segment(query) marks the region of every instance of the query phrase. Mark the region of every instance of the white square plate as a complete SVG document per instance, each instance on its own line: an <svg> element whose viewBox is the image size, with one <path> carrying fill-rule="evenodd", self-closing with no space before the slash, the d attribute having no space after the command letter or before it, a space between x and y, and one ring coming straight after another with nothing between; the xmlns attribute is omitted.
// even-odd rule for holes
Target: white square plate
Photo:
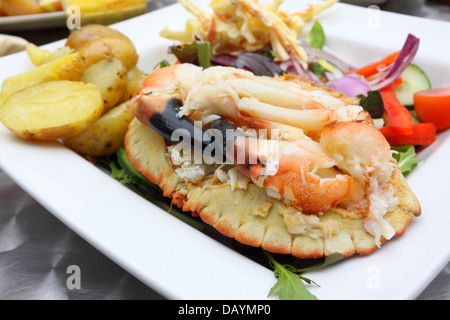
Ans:
<svg viewBox="0 0 450 320"><path fill-rule="evenodd" d="M0 167L25 190L64 223L121 266L169 299L265 299L270 289L275 283L273 272L174 218L129 190L81 157L57 143L28 143L17 138L0 124ZM419 156L423 162L408 178L409 184L418 197L423 209L422 216L413 220L404 236L389 242L370 256L355 256L330 267L305 275L322 286L311 288L311 292L321 299L414 299L420 293L448 262L450 255L450 198L448 194L450 187L450 138L448 132L438 136L438 141ZM327 46L339 56L355 65L360 66L400 49L409 32L422 39L415 63L421 66L430 77L434 87L450 85L450 78L444 70L450 70L450 43L441 36L450 33L450 23L441 22L370 10L343 4L337 4L318 17L327 34ZM175 29L182 29L189 14L178 4L117 24L113 26L131 38L140 54L139 68L148 72L160 61L167 58L167 48L172 42L158 37L159 31L168 24ZM23 52L0 59L0 81L33 67ZM291 11L303 10L309 1L288 0L282 8ZM51 49L63 46L64 41L45 46ZM195 1L207 10L208 0Z"/></svg>

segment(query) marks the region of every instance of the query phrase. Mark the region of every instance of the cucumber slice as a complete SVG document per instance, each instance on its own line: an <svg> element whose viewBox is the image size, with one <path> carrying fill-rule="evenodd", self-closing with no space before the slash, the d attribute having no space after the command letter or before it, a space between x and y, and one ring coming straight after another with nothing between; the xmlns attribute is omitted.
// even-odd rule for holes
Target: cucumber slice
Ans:
<svg viewBox="0 0 450 320"><path fill-rule="evenodd" d="M396 92L397 97L400 102L409 109L413 109L414 100L413 97L414 93L424 90L431 89L431 83L425 72L416 65L410 64L405 70L402 74L401 79L402 77L403 83L397 87Z"/></svg>

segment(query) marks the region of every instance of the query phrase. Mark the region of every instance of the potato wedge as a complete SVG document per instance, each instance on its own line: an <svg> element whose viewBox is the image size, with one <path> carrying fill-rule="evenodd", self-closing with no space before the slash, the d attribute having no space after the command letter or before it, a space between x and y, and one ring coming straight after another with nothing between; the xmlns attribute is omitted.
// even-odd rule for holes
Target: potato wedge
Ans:
<svg viewBox="0 0 450 320"><path fill-rule="evenodd" d="M129 124L134 117L129 108L130 100L112 109L94 123L90 125L87 129L76 135L64 140L64 144L74 151L80 154L90 156L108 156L117 152L124 144L124 138Z"/></svg>
<svg viewBox="0 0 450 320"><path fill-rule="evenodd" d="M84 60L84 64L86 68L104 59L115 57L119 59L128 70L131 70L136 67L139 57L133 43L129 40L123 38L107 37L103 37L94 40L83 46L77 49L81 54Z"/></svg>
<svg viewBox="0 0 450 320"><path fill-rule="evenodd" d="M126 40L130 41L128 37L127 37L119 31L110 27L98 24L90 24L83 27L71 33L67 39L66 46L77 50L95 40L99 38L106 37L122 38Z"/></svg>
<svg viewBox="0 0 450 320"><path fill-rule="evenodd" d="M26 51L31 61L35 66L39 66L46 63L69 55L74 52L74 49L68 47L64 47L52 52L52 51L41 48L32 43L29 43L26 48Z"/></svg>
<svg viewBox="0 0 450 320"><path fill-rule="evenodd" d="M140 90L142 86L144 81L147 77L148 75L143 72L139 69L135 67L132 71L128 72L128 79L127 88L124 94L121 99L121 101L126 101L131 99L134 95L134 94Z"/></svg>
<svg viewBox="0 0 450 320"><path fill-rule="evenodd" d="M79 81L84 71L82 57L80 53L77 52L49 62L25 72L6 79L2 84L1 94L3 97L7 97L13 93L24 88L49 81L62 80L70 80Z"/></svg>
<svg viewBox="0 0 450 320"><path fill-rule="evenodd" d="M102 113L103 109L103 100L99 89L93 85L75 81L61 80L63 81L52 81L39 84L17 91L9 96L0 107L0 120L7 128L20 137L29 140L50 140L65 139L82 131L90 124L98 120Z"/></svg>
<svg viewBox="0 0 450 320"><path fill-rule="evenodd" d="M82 82L87 83L91 83L98 87L102 95L104 103L104 113L105 113L117 105L127 89L128 77L128 72L121 62L121 61L116 58L111 58L102 60L92 65L86 69L81 79Z"/></svg>

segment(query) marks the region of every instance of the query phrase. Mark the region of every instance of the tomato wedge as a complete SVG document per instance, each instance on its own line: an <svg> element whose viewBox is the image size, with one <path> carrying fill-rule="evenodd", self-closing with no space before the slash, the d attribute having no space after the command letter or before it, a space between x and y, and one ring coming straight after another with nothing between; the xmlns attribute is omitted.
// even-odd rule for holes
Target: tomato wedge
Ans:
<svg viewBox="0 0 450 320"><path fill-rule="evenodd" d="M378 73L379 72L381 68L386 67L390 65L395 62L395 61L398 57L400 53L400 51L398 51L384 58L383 59L367 65L366 66L359 69L349 71L344 74L349 74L356 73L367 78Z"/></svg>
<svg viewBox="0 0 450 320"><path fill-rule="evenodd" d="M450 86L445 88L440 88L427 90L418 92L414 94L414 108L418 117L420 121L425 122L430 122L435 124L438 130L442 130L450 128Z"/></svg>
<svg viewBox="0 0 450 320"><path fill-rule="evenodd" d="M436 126L432 123L421 123L417 124L413 124L412 129L412 134L406 135L400 135L390 126L385 126L380 129L380 132L383 134L390 145L395 146L411 145L420 146L424 146L432 144L436 139Z"/></svg>

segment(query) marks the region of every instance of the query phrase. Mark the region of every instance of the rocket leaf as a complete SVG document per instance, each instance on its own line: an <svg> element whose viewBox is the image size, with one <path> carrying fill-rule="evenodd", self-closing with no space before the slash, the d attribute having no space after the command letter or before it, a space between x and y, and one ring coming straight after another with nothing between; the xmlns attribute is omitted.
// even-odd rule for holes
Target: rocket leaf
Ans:
<svg viewBox="0 0 450 320"><path fill-rule="evenodd" d="M274 273L277 280L276 284L272 287L268 295L269 296L277 292L280 300L318 300L317 297L310 293L306 287L305 282L309 284L314 284L314 282L295 273L297 270L296 268L289 265L283 265L279 263L267 252L263 251L269 260L270 263L274 269Z"/></svg>

